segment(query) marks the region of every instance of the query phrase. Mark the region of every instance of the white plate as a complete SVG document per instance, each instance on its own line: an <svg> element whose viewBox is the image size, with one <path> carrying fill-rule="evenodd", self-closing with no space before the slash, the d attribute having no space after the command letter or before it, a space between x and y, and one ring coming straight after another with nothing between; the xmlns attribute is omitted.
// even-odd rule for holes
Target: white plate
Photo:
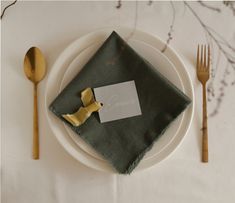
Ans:
<svg viewBox="0 0 235 203"><path fill-rule="evenodd" d="M71 44L59 57L53 67L48 77L46 92L46 103L48 120L52 130L59 141L62 145L72 156L86 165L99 170L114 172L110 165L78 136L66 126L48 110L48 107L53 100L66 85L81 69L90 58L110 34L114 30L124 38L129 37L131 30L126 28L119 28L117 29L105 29L94 32L80 38ZM141 55L149 61L164 75L194 101L192 84L188 74L183 64L174 51L169 47L163 55L159 50L164 46L164 43L155 37L146 33L139 31L135 31L134 35L127 42ZM164 159L177 147L189 128L193 114L193 106L194 102L192 102L191 106L180 116L176 119L160 139L155 143L153 148L149 151L137 167L135 171L149 167Z"/></svg>

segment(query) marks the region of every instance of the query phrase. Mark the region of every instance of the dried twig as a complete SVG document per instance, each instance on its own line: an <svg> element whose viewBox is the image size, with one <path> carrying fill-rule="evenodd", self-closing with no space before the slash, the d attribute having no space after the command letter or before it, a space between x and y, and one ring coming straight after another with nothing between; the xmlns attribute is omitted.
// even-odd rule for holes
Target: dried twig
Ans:
<svg viewBox="0 0 235 203"><path fill-rule="evenodd" d="M137 26L138 16L138 0L136 0L135 3L135 7L134 22L133 29L130 34L126 39L128 41L133 35L136 30Z"/></svg>
<svg viewBox="0 0 235 203"><path fill-rule="evenodd" d="M229 65L227 62L227 65L225 69L225 72L224 72L222 80L220 81L221 85L221 87L219 89L219 94L216 99L217 103L216 101L216 105L213 111L209 116L212 117L218 114L220 108L224 97L225 95L225 89L228 85L227 81L227 77L230 73L228 67L229 69Z"/></svg>
<svg viewBox="0 0 235 203"><path fill-rule="evenodd" d="M218 56L217 57L216 62L213 67L213 59L212 61L211 72L210 70L211 74L211 77L208 84L207 88L208 96L208 101L212 101L212 99L210 99L215 97L215 95L214 82L217 71L219 67L219 63L221 58L221 52L218 52ZM211 48L211 52L213 51L213 47ZM212 47L214 45L211 43L210 43ZM212 55L213 57L213 52Z"/></svg>
<svg viewBox="0 0 235 203"><path fill-rule="evenodd" d="M216 7L214 7L210 5L209 5L202 1L198 1L198 3L202 6L206 8L220 13L221 11L221 9Z"/></svg>
<svg viewBox="0 0 235 203"><path fill-rule="evenodd" d="M151 0L149 0L148 3L148 5L152 5L153 1Z"/></svg>
<svg viewBox="0 0 235 203"><path fill-rule="evenodd" d="M117 4L116 8L119 9L121 8L122 4L121 0L118 0L118 4Z"/></svg>
<svg viewBox="0 0 235 203"><path fill-rule="evenodd" d="M225 47L227 47L231 51L235 53L235 47L232 47L231 44L230 44L218 33L213 29L210 27L208 27L209 30L215 34L218 38L217 39L219 43L225 45Z"/></svg>
<svg viewBox="0 0 235 203"><path fill-rule="evenodd" d="M170 26L170 29L168 33L168 39L167 39L165 44L162 50L161 51L161 52L165 52L167 48L170 43L170 42L173 38L172 39L172 34L174 30L173 27L174 29L175 19L175 9L174 5L172 1L170 1L173 13L172 16L172 22Z"/></svg>
<svg viewBox="0 0 235 203"><path fill-rule="evenodd" d="M225 5L230 8L233 13L234 17L235 15L235 1L223 1L224 5Z"/></svg>
<svg viewBox="0 0 235 203"><path fill-rule="evenodd" d="M231 46L232 45L227 46L229 44L227 41L220 36L220 40L222 38L223 44L219 43L222 41L219 41L212 31L212 28L211 28L204 23L198 15L189 4L185 1L184 2L184 3L189 9L194 16L198 21L202 27L203 27L205 31L211 38L214 41L218 48L223 54L226 59L234 70L235 70L235 60L234 56L231 55L228 51L224 49L223 45L226 45L228 49L229 47L232 50L234 50L235 48Z"/></svg>
<svg viewBox="0 0 235 203"><path fill-rule="evenodd" d="M7 9L17 3L17 0L16 0L10 4L3 9L2 13L0 18L2 19Z"/></svg>

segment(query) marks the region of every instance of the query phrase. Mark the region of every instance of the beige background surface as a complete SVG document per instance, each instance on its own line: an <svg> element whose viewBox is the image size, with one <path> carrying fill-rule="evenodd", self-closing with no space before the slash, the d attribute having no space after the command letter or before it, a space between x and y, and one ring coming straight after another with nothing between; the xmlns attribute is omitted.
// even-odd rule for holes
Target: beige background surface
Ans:
<svg viewBox="0 0 235 203"><path fill-rule="evenodd" d="M195 54L197 43L206 43L205 33L188 9L184 7L183 2L174 2L176 13L175 25L171 45L181 56L186 64L192 78L197 99L193 123L187 135L178 149L166 160L147 170L129 176L111 175L96 171L87 167L70 157L60 145L52 133L47 122L45 114L44 94L47 77L39 86L40 103L39 108L40 116L41 158L38 162L31 159L33 89L31 83L25 79L22 65L25 52L33 45L40 47L47 59L49 71L58 56L69 43L87 33L108 26L134 26L135 2L123 2L121 9L116 9L117 2L76 2L41 2L36 1L32 2L20 2L9 8L1 22L1 100L2 131L1 140L2 162L2 202L7 203L94 203L144 203L175 203L222 202L231 203L235 201L235 174L234 170L235 166L235 138L234 134L235 124L235 101L234 86L226 88L225 97L218 115L209 119L209 138L210 160L209 164L201 164L200 159L201 88L196 78L195 71ZM138 2L137 28L151 33L165 40L172 20L172 10L170 2L155 2L149 7L146 2ZM231 44L235 45L235 28L234 17L228 8L224 8L223 13L218 13L207 9L194 2L189 3L206 23L215 29L228 40ZM220 86L220 78L223 71L217 71L215 86L217 93ZM213 111L215 100L209 104L209 113ZM218 66L223 70L226 64L222 60ZM234 70L229 76L234 79ZM217 7L222 3L212 3ZM8 2L3 2L4 6Z"/></svg>

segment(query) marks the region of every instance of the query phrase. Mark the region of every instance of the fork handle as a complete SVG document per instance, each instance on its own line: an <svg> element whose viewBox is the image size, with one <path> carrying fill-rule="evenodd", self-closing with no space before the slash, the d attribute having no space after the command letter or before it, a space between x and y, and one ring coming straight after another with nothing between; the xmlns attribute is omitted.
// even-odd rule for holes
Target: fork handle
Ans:
<svg viewBox="0 0 235 203"><path fill-rule="evenodd" d="M209 161L208 156L208 136L207 119L207 105L206 101L207 103L206 90L206 84L203 84L203 115L202 130L202 134L203 132L202 137L202 162L208 163L207 162Z"/></svg>

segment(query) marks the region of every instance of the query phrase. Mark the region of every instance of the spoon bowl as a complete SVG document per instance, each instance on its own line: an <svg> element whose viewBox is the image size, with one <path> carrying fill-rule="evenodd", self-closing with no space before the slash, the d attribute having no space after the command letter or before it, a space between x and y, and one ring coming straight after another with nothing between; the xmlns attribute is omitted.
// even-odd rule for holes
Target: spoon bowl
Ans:
<svg viewBox="0 0 235 203"><path fill-rule="evenodd" d="M46 64L45 59L42 53L39 48L35 47L31 47L27 52L24 59L24 70L26 77L34 83L38 83L45 77L46 73Z"/></svg>

